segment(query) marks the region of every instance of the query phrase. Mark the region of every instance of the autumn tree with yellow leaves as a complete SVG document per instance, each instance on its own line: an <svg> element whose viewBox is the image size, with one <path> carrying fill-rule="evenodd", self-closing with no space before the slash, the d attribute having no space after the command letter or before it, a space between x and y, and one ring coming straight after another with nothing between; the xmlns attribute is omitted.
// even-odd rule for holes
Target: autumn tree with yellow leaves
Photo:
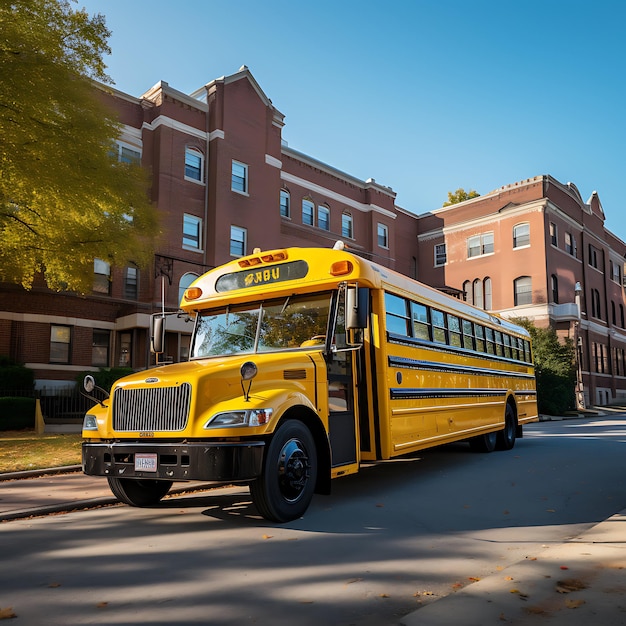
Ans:
<svg viewBox="0 0 626 626"><path fill-rule="evenodd" d="M105 106L101 88L112 80L105 73L104 55L110 52L107 42L110 33L102 15L90 16L83 10L75 10L67 0L7 0L0 5L0 281L19 283L30 289L36 276L41 273L50 289L84 292L92 290L94 259L98 258L114 265L146 265L150 260L158 227L156 213L148 198L148 182L140 165L118 162L114 142L121 130L115 114Z"/></svg>

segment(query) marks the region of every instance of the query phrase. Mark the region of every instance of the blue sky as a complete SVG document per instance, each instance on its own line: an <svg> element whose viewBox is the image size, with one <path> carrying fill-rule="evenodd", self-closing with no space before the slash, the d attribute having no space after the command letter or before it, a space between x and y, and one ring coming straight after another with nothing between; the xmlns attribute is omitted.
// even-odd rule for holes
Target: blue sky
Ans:
<svg viewBox="0 0 626 626"><path fill-rule="evenodd" d="M437 208L459 187L484 193L538 175L549 174L563 183L574 182L585 201L597 190L606 215L606 227L626 241L624 186L626 131L626 4L620 0L390 0L384 3L367 0L179 0L78 0L75 6L104 15L111 32L108 71L118 89L138 97L160 80L185 93L247 65L268 97L286 117L282 136L292 147L362 179L371 178L396 190L398 205L417 214Z"/></svg>

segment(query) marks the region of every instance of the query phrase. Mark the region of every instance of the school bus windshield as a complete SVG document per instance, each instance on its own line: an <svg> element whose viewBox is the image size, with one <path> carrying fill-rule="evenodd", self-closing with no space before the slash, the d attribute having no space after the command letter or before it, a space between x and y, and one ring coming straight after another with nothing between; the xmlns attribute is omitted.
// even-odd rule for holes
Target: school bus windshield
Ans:
<svg viewBox="0 0 626 626"><path fill-rule="evenodd" d="M199 358L247 353L267 352L305 347L316 345L323 346L326 337L331 301L331 293L300 295L266 301L199 312L191 350L191 358Z"/></svg>

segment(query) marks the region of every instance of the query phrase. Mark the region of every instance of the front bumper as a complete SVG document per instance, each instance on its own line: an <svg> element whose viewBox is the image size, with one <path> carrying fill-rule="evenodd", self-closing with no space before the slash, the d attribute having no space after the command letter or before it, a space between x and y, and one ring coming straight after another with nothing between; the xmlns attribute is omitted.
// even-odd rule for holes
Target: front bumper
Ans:
<svg viewBox="0 0 626 626"><path fill-rule="evenodd" d="M83 442L82 447L82 466L84 474L109 477L175 480L223 481L241 481L254 479L261 474L263 458L264 442L260 441L228 443L193 442L187 444L147 442ZM135 454L156 455L156 465L153 471L143 471L136 469Z"/></svg>

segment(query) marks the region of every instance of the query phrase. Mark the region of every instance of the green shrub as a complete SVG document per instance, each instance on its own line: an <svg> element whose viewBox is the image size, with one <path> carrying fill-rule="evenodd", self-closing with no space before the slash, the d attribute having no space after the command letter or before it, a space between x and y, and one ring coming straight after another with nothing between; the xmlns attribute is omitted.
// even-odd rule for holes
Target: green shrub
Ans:
<svg viewBox="0 0 626 626"><path fill-rule="evenodd" d="M13 430L17 430L35 427L35 404L36 402L34 398L15 397L0 397L0 431Z"/></svg>
<svg viewBox="0 0 626 626"><path fill-rule="evenodd" d="M0 393L5 393L28 392L34 390L34 371L16 363L5 355L0 355Z"/></svg>

